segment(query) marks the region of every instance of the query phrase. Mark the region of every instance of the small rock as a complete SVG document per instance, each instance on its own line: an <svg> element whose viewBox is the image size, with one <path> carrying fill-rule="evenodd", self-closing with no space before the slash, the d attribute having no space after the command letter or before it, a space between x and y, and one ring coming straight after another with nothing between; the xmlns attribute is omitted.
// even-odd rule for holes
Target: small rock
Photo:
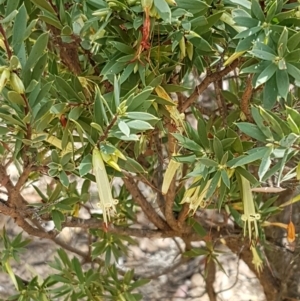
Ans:
<svg viewBox="0 0 300 301"><path fill-rule="evenodd" d="M192 288L201 287L205 286L205 282L202 275L199 273L194 274L191 278L191 286Z"/></svg>

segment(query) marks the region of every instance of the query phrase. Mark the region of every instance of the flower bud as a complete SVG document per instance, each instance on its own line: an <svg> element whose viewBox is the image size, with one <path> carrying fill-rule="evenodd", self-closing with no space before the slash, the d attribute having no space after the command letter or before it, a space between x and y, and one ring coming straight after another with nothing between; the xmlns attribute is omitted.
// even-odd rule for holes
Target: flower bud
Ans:
<svg viewBox="0 0 300 301"><path fill-rule="evenodd" d="M0 93L6 85L9 80L10 76L10 72L8 68L6 68L6 70L5 68L1 74L0 79Z"/></svg>
<svg viewBox="0 0 300 301"><path fill-rule="evenodd" d="M12 72L10 76L10 84L12 89L16 92L20 94L24 94L25 90L25 89L24 85L22 81L18 76L16 73Z"/></svg>

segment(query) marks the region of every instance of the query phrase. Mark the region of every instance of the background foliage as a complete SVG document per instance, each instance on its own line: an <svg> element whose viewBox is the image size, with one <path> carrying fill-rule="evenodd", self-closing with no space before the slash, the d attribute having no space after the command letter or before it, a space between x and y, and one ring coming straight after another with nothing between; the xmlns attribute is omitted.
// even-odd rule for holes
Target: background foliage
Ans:
<svg viewBox="0 0 300 301"><path fill-rule="evenodd" d="M0 204L0 212L14 218L16 223L32 236L54 240L62 249L57 249L57 258L51 265L55 272L43 281L35 277L26 283L13 273L10 264L29 242L18 236L12 241L3 231L2 267L11 277L18 293L9 300L54 300L62 297L66 300L138 300L142 298L134 289L147 282L136 278L133 271L119 271L110 259L121 257L132 237L181 237L186 245L183 261L189 256L206 256L208 276L211 266L218 263L216 249L221 237L235 253L245 246L242 257L259 278L268 300L275 300L275 295L298 297L300 293L283 288L291 279L272 272L263 264L268 261L265 248L278 242L266 229L278 227L284 230L279 236L279 245L285 235L290 252L296 252L298 218L293 216L293 204L300 198L294 197L300 170L297 157L300 133L299 95L300 77L300 7L298 2L278 0L261 1L209 0L73 0L0 0L0 7L0 72L1 107L0 146L1 161L0 182L7 197ZM88 231L94 242L89 254L71 249L56 237L64 227L79 227ZM80 219L79 210L89 207L91 181L98 184L100 214L91 215L89 219ZM204 210L218 210L226 222L221 225L209 223L197 213ZM34 205L22 196L22 188L33 185L42 200ZM142 230L136 226L136 216L142 210L153 226ZM36 182L45 175L52 180L45 192L40 190ZM12 164L17 167L19 174L17 182L13 182L6 169ZM211 92L208 109L198 100L209 87ZM122 178L120 191L111 190L110 181L116 178ZM193 249L190 243L195 240L205 241L206 247ZM55 228L47 232L43 227L43 222L53 220ZM145 186L156 195L155 201L149 200L144 193ZM69 258L64 249L75 252L79 257ZM235 231L227 229L228 220L233 220ZM83 268L79 256L92 265ZM285 197L285 202L279 202L278 194ZM84 180L79 189L78 179ZM286 216L277 220L273 216Z"/></svg>

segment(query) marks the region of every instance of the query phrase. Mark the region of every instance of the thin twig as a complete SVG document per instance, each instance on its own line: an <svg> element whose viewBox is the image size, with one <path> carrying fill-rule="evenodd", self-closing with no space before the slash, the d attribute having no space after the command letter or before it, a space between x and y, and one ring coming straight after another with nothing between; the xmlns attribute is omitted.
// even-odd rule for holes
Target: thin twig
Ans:
<svg viewBox="0 0 300 301"><path fill-rule="evenodd" d="M113 118L110 123L107 127L104 132L100 137L98 142L101 142L106 140L108 136L109 132L114 125L118 118L118 117L117 113Z"/></svg>
<svg viewBox="0 0 300 301"><path fill-rule="evenodd" d="M191 241L196 241L203 240L203 237L201 237L196 233L192 232L190 233L186 232L182 233L171 229L158 230L146 229L135 228L126 226L126 227L111 224L107 224L107 231L110 233L129 236L137 237L141 237L141 238L145 237L153 239L163 238L182 237ZM83 219L72 217L73 218L62 223L62 228L68 227L72 228L77 227L83 229L96 229L103 228L104 222L98 219L93 218L89 219Z"/></svg>

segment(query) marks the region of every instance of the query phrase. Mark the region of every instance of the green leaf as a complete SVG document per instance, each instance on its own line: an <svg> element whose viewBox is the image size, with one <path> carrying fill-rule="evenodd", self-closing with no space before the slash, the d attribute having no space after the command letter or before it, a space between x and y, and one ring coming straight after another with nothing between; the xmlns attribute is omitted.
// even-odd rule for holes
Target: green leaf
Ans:
<svg viewBox="0 0 300 301"><path fill-rule="evenodd" d="M70 186L69 185L69 180L67 175L65 171L61 171L59 175L59 178L62 184L66 187Z"/></svg>
<svg viewBox="0 0 300 301"><path fill-rule="evenodd" d="M247 170L244 168L240 167L236 167L235 172L236 172L248 180L251 184L255 186L259 183L257 179Z"/></svg>
<svg viewBox="0 0 300 301"><path fill-rule="evenodd" d="M81 177L82 177L88 173L92 168L92 158L91 154L89 154L85 156L81 162L79 166L79 173Z"/></svg>
<svg viewBox="0 0 300 301"><path fill-rule="evenodd" d="M266 138L270 138L265 136L258 126L251 123L243 122L241 122L236 124L239 129L247 135L259 141L266 142Z"/></svg>
<svg viewBox="0 0 300 301"><path fill-rule="evenodd" d="M10 132L10 131L11 130L6 127L0 126L0 135L5 135Z"/></svg>
<svg viewBox="0 0 300 301"><path fill-rule="evenodd" d="M160 85L165 75L163 74L160 75L155 77L154 73L150 73L150 74L146 79L147 86L155 88L156 87Z"/></svg>
<svg viewBox="0 0 300 301"><path fill-rule="evenodd" d="M123 84L129 77L132 73L134 69L135 65L134 63L130 63L132 64L128 64L125 69L120 78L120 84Z"/></svg>
<svg viewBox="0 0 300 301"><path fill-rule="evenodd" d="M126 118L137 120L151 121L155 121L160 120L157 117L151 114L143 112L127 112L125 115Z"/></svg>
<svg viewBox="0 0 300 301"><path fill-rule="evenodd" d="M206 40L199 36L200 37L196 37L192 35L186 35L186 38L198 49L204 52L212 52L213 50L210 43L209 44Z"/></svg>
<svg viewBox="0 0 300 301"><path fill-rule="evenodd" d="M261 31L261 26L255 26L257 27L250 28L237 34L234 38L236 39L240 39L250 37L254 35L256 33L260 31ZM236 52L238 52L237 49Z"/></svg>
<svg viewBox="0 0 300 301"><path fill-rule="evenodd" d="M38 90L38 95L35 97L34 98L35 94L33 92L30 94L29 99L30 106L33 108L40 104L46 95L47 95L53 84L52 82L47 82L40 90L39 86L37 86Z"/></svg>
<svg viewBox="0 0 300 301"><path fill-rule="evenodd" d="M7 95L9 100L13 103L14 103L23 107L24 105L25 107L25 102L21 95L18 93L14 91L9 91Z"/></svg>
<svg viewBox="0 0 300 301"><path fill-rule="evenodd" d="M37 62L33 69L32 74L32 79L38 81L40 81L42 75L48 62L48 55L46 52L45 54L41 56L39 60Z"/></svg>
<svg viewBox="0 0 300 301"><path fill-rule="evenodd" d="M298 81L300 81L300 70L292 64L288 63L287 64L287 70L290 75Z"/></svg>
<svg viewBox="0 0 300 301"><path fill-rule="evenodd" d="M285 59L286 62L299 62L300 60L300 49L297 49L287 54L284 59Z"/></svg>
<svg viewBox="0 0 300 301"><path fill-rule="evenodd" d="M192 2L189 0L176 0L177 6L186 10L189 11L191 10L193 13L194 14L198 13L198 12L208 8L209 7L207 3L205 1L197 0L193 0Z"/></svg>
<svg viewBox="0 0 300 301"><path fill-rule="evenodd" d="M233 19L237 25L249 28L257 27L259 25L259 21L255 19L247 17L237 17L233 18Z"/></svg>
<svg viewBox="0 0 300 301"><path fill-rule="evenodd" d="M205 121L201 118L200 117L197 121L198 123L197 127L199 139L200 139L200 142L204 149L209 149L210 145L209 146L209 141L207 135L206 126Z"/></svg>
<svg viewBox="0 0 300 301"><path fill-rule="evenodd" d="M292 119L297 126L300 127L300 115L298 111L290 107L286 106L285 106L287 113Z"/></svg>
<svg viewBox="0 0 300 301"><path fill-rule="evenodd" d="M264 87L263 94L263 107L267 109L272 109L275 104L276 104L278 91L277 92L277 88L276 75L273 75L266 83Z"/></svg>
<svg viewBox="0 0 300 301"><path fill-rule="evenodd" d="M121 119L118 123L118 127L122 133L126 136L129 136L130 134L130 130L129 126L123 121Z"/></svg>
<svg viewBox="0 0 300 301"><path fill-rule="evenodd" d="M197 221L192 218L189 221L188 219L189 225L191 225L196 233L201 237L202 237L206 236L207 232L206 231Z"/></svg>
<svg viewBox="0 0 300 301"><path fill-rule="evenodd" d="M153 129L152 125L145 121L139 120L134 120L126 122L127 126L133 129L143 131Z"/></svg>
<svg viewBox="0 0 300 301"><path fill-rule="evenodd" d="M265 110L265 109L261 107L259 108L260 112L260 113L263 118L267 123L271 124L272 128L278 135L281 139L284 135L284 131L283 130L286 125L280 118L276 118L274 114L270 111ZM287 129L288 131L288 128Z"/></svg>
<svg viewBox="0 0 300 301"><path fill-rule="evenodd" d="M101 94L100 90L98 89L96 89L96 91L94 101L94 121L102 127L105 125L103 124L109 124L108 118L104 107L104 102L105 100Z"/></svg>
<svg viewBox="0 0 300 301"><path fill-rule="evenodd" d="M280 36L278 42L277 50L280 57L283 57L286 51L287 47L288 35L288 31L286 27L284 27Z"/></svg>
<svg viewBox="0 0 300 301"><path fill-rule="evenodd" d="M251 54L255 57L265 60L270 61L274 61L276 58L277 57L273 54L269 52L267 52L263 50L258 49L254 49L249 53Z"/></svg>
<svg viewBox="0 0 300 301"><path fill-rule="evenodd" d="M146 171L144 169L138 162L131 158L127 156L126 155L126 160L119 160L118 162L119 166L125 170L130 171L128 172L141 173L146 173Z"/></svg>
<svg viewBox="0 0 300 301"><path fill-rule="evenodd" d="M192 155L188 154L190 155L186 155L174 156L173 158L176 162L190 164L194 164L196 160L196 157L193 153Z"/></svg>
<svg viewBox="0 0 300 301"><path fill-rule="evenodd" d="M27 12L25 7L23 3L22 6L19 8L18 13L15 19L12 36L12 44L13 50L15 54L18 54L22 44L25 37L26 26L27 22Z"/></svg>
<svg viewBox="0 0 300 301"><path fill-rule="evenodd" d="M287 48L291 51L295 50L298 46L300 42L300 31L297 32L288 39L287 44Z"/></svg>
<svg viewBox="0 0 300 301"><path fill-rule="evenodd" d="M260 21L263 22L265 21L265 16L260 4L261 3L257 1L259 0L252 0L251 3L252 4L251 7L251 15Z"/></svg>
<svg viewBox="0 0 300 301"><path fill-rule="evenodd" d="M291 148L299 138L299 135L293 134L295 133L290 133L290 134L282 138L279 142L280 146L281 146L285 148Z"/></svg>
<svg viewBox="0 0 300 301"><path fill-rule="evenodd" d="M216 167L218 166L218 162L212 160L207 158L199 158L199 162L205 165L205 166L212 167Z"/></svg>
<svg viewBox="0 0 300 301"><path fill-rule="evenodd" d="M232 159L233 160L228 161L227 165L232 168L238 167L239 166L243 166L247 164L251 163L260 159L264 156L266 152L266 148L264 147L258 147L260 148L253 149L247 153L249 154L247 155Z"/></svg>
<svg viewBox="0 0 300 301"><path fill-rule="evenodd" d="M277 69L277 65L271 62L270 63L266 68L266 69L259 74L256 80L255 87L256 88L261 85L268 81L274 74L278 68Z"/></svg>
<svg viewBox="0 0 300 301"><path fill-rule="evenodd" d="M55 27L60 30L63 28L63 27L60 21L59 20L56 16L52 14L47 14L49 15L40 15L39 18L40 19L46 23Z"/></svg>
<svg viewBox="0 0 300 301"><path fill-rule="evenodd" d="M72 260L72 265L76 274L77 277L80 283L84 283L85 282L85 278L83 274L82 267L81 269L81 264L78 259L79 258L75 257Z"/></svg>
<svg viewBox="0 0 300 301"><path fill-rule="evenodd" d="M56 14L55 10L52 7L46 0L31 0L31 2L32 2L37 6L43 10L45 10L51 13Z"/></svg>
<svg viewBox="0 0 300 301"><path fill-rule="evenodd" d="M65 219L64 215L60 211L56 210L52 210L51 214L54 224L56 228L56 229L60 231L62 229L61 225L62 223Z"/></svg>
<svg viewBox="0 0 300 301"><path fill-rule="evenodd" d="M274 1L268 9L267 12L266 21L267 23L271 23L271 21L275 15L277 11L278 5L277 6L278 2L279 1Z"/></svg>
<svg viewBox="0 0 300 301"><path fill-rule="evenodd" d="M64 91L69 98L70 96L70 99L75 100L79 102L83 101L84 99L81 97L80 97L79 93L74 90L67 81L66 81L62 78L58 76L56 76L56 81L55 83L57 87L58 91Z"/></svg>
<svg viewBox="0 0 300 301"><path fill-rule="evenodd" d="M131 47L123 43L118 42L114 41L109 42L114 46L112 47L114 47L121 52L127 54L132 54L134 53L134 49Z"/></svg>
<svg viewBox="0 0 300 301"><path fill-rule="evenodd" d="M224 98L228 101L234 104L239 105L240 105L240 102L236 94L235 94L229 91L223 90L222 89L221 93Z"/></svg>
<svg viewBox="0 0 300 301"><path fill-rule="evenodd" d="M222 181L226 186L226 187L230 188L230 180L228 175L226 171L225 170L221 170L221 175Z"/></svg>
<svg viewBox="0 0 300 301"><path fill-rule="evenodd" d="M286 99L287 95L289 91L289 87L290 83L289 82L289 78L287 70L277 70L276 73L276 79L277 87L279 95L285 99Z"/></svg>
<svg viewBox="0 0 300 301"><path fill-rule="evenodd" d="M208 199L214 194L216 190L219 183L219 181L221 177L221 171L217 171L213 177L211 182L207 190L207 192L205 198Z"/></svg>
<svg viewBox="0 0 300 301"><path fill-rule="evenodd" d="M19 121L16 115L9 115L1 113L0 114L0 118L2 118L4 120L8 122L8 124L14 125L18 125L22 127L25 127L25 124L23 122Z"/></svg>
<svg viewBox="0 0 300 301"><path fill-rule="evenodd" d="M256 107L252 107L251 109L251 113L254 120L258 127L262 132L268 139L273 139L273 136L271 130L264 124L264 120L260 114L259 109Z"/></svg>
<svg viewBox="0 0 300 301"><path fill-rule="evenodd" d="M221 141L215 136L213 140L213 147L214 153L216 157L218 160L218 162L220 162L224 154L223 149L223 147Z"/></svg>
<svg viewBox="0 0 300 301"><path fill-rule="evenodd" d="M35 65L39 58L43 55L44 51L46 48L47 47L49 34L47 32L42 34L41 34L36 41L31 51L27 60L24 68L22 72L22 78L27 79L25 78L29 79L24 82L28 84L30 82L30 78L28 75L30 71L31 68Z"/></svg>
<svg viewBox="0 0 300 301"><path fill-rule="evenodd" d="M266 151L262 158L261 163L259 167L258 174L259 178L259 182L260 180L261 182L263 177L269 169L272 161L270 157L273 151L274 150L270 147L268 147L267 146Z"/></svg>
<svg viewBox="0 0 300 301"><path fill-rule="evenodd" d="M80 116L84 110L83 108L79 107L75 107L71 109L69 114L68 117L71 120L77 120Z"/></svg>
<svg viewBox="0 0 300 301"><path fill-rule="evenodd" d="M145 87L142 91L132 98L130 100L129 96L128 99L126 101L128 106L127 111L136 111L141 107L142 107L145 102L153 91L153 87Z"/></svg>
<svg viewBox="0 0 300 301"><path fill-rule="evenodd" d="M197 152L199 152L201 149L200 145L198 145L195 141L184 136L180 134L175 133L173 134L172 134L180 143L182 146L190 150Z"/></svg>
<svg viewBox="0 0 300 301"><path fill-rule="evenodd" d="M287 122L293 133L300 134L300 132L299 128L297 124L292 118L289 114L287 117Z"/></svg>

